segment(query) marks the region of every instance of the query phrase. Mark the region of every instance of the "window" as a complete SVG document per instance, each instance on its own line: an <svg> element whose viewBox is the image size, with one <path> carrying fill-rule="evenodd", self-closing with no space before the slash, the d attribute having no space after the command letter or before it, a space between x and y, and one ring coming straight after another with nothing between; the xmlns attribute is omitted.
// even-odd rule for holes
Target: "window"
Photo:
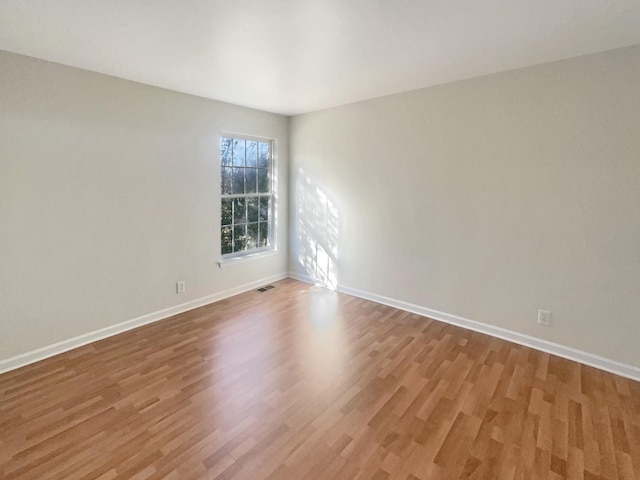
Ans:
<svg viewBox="0 0 640 480"><path fill-rule="evenodd" d="M221 254L225 259L272 248L273 216L272 211L274 202L272 172L273 165L272 156L272 142L248 137L222 136L220 140L221 168Z"/></svg>

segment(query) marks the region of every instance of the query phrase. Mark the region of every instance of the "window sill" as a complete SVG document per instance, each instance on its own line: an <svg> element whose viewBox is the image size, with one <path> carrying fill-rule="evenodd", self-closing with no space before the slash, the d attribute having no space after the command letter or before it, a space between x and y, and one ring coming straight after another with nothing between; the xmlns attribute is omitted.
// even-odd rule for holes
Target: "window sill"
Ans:
<svg viewBox="0 0 640 480"><path fill-rule="evenodd" d="M220 268L226 268L230 266L241 264L249 261L261 259L267 257L272 256L278 253L278 249L268 249L259 251L240 256L228 258L222 258L217 262Z"/></svg>

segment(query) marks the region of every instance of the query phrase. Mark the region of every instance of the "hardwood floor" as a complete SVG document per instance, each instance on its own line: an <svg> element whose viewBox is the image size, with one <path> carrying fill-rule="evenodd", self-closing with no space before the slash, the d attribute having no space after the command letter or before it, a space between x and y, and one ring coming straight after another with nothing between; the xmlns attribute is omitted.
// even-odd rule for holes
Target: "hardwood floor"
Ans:
<svg viewBox="0 0 640 480"><path fill-rule="evenodd" d="M5 479L276 479L636 479L640 478L640 383L524 347L346 295L320 289L292 280L283 280L264 293L253 291L167 319L5 374L0 375L0 478Z"/></svg>

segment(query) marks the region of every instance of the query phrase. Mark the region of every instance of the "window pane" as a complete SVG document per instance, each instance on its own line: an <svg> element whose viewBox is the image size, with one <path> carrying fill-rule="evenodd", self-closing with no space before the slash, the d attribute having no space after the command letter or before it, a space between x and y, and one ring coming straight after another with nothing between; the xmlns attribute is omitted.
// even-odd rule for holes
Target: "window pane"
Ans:
<svg viewBox="0 0 640 480"><path fill-rule="evenodd" d="M249 193L254 193L256 192L256 188L257 170L254 168L247 168L246 171L246 192Z"/></svg>
<svg viewBox="0 0 640 480"><path fill-rule="evenodd" d="M261 167L266 168L270 165L268 164L269 160L269 144L264 142L260 142L259 145L259 155L258 166Z"/></svg>
<svg viewBox="0 0 640 480"><path fill-rule="evenodd" d="M253 141L246 141L246 167L257 167L257 157L258 151L257 146L257 142Z"/></svg>
<svg viewBox="0 0 640 480"><path fill-rule="evenodd" d="M233 252L232 239L232 227L223 227L221 230L221 250L222 254L227 254Z"/></svg>
<svg viewBox="0 0 640 480"><path fill-rule="evenodd" d="M251 223L247 225L247 248L249 249L258 247L258 223Z"/></svg>
<svg viewBox="0 0 640 480"><path fill-rule="evenodd" d="M241 251L246 249L246 224L233 227L234 233L234 242L235 246L234 251Z"/></svg>
<svg viewBox="0 0 640 480"><path fill-rule="evenodd" d="M234 223L237 224L242 223L246 223L246 198L237 198L232 200L234 204L233 208L234 212L233 213L234 219Z"/></svg>
<svg viewBox="0 0 640 480"><path fill-rule="evenodd" d="M233 139L233 166L244 166L245 154L245 140Z"/></svg>
<svg viewBox="0 0 640 480"><path fill-rule="evenodd" d="M259 168L258 171L258 191L261 193L267 193L270 191L269 186L269 180L268 169Z"/></svg>
<svg viewBox="0 0 640 480"><path fill-rule="evenodd" d="M268 222L260 222L259 225L259 241L258 243L260 247L267 246L269 243L269 226Z"/></svg>
<svg viewBox="0 0 640 480"><path fill-rule="evenodd" d="M258 216L259 202L258 198L247 198L248 221L249 222L258 222Z"/></svg>
<svg viewBox="0 0 640 480"><path fill-rule="evenodd" d="M221 254L226 255L241 254L248 250L269 246L273 219L270 213L273 189L271 172L272 164L272 142L222 136L220 140L220 153L221 191L220 210Z"/></svg>
<svg viewBox="0 0 640 480"><path fill-rule="evenodd" d="M221 226L228 225L232 225L233 213L232 207L233 203L231 199L222 199L221 208Z"/></svg>
<svg viewBox="0 0 640 480"><path fill-rule="evenodd" d="M245 193L244 186L244 168L233 168L233 194L241 194Z"/></svg>
<svg viewBox="0 0 640 480"><path fill-rule="evenodd" d="M232 152L232 139L225 137L221 137L220 141L221 159L221 166L231 166Z"/></svg>
<svg viewBox="0 0 640 480"><path fill-rule="evenodd" d="M221 194L232 194L232 169L229 167L222 167L221 172Z"/></svg>
<svg viewBox="0 0 640 480"><path fill-rule="evenodd" d="M266 197L262 197L261 199L260 197L259 216L259 220L262 221L268 221L269 211L269 207L270 199Z"/></svg>

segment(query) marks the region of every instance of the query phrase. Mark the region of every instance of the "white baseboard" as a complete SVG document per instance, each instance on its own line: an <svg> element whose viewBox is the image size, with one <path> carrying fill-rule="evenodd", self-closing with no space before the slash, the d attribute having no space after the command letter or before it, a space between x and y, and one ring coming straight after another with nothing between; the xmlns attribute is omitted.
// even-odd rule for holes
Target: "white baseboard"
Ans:
<svg viewBox="0 0 640 480"><path fill-rule="evenodd" d="M640 382L640 368L576 349L505 329L436 310L345 286L339 284L337 291L413 313L502 339L584 364L618 375L635 380ZM289 277L298 280L308 283L315 283L310 276L289 271Z"/></svg>
<svg viewBox="0 0 640 480"><path fill-rule="evenodd" d="M337 290L344 293L465 328L552 354L638 381L640 381L640 368L566 346L540 339L499 327L493 326L447 313L349 287L340 284ZM0 361L0 373L6 372L129 330L167 318L253 289L288 277L308 283L315 283L309 276L293 272L268 277L198 299L148 314L114 325L69 339L29 352Z"/></svg>
<svg viewBox="0 0 640 480"><path fill-rule="evenodd" d="M88 344L108 337L188 311L257 288L266 284L287 278L287 273L281 273L214 294L161 310L140 316L121 323L75 337L0 361L0 373L6 372Z"/></svg>
<svg viewBox="0 0 640 480"><path fill-rule="evenodd" d="M310 276L291 271L289 272L288 273L288 277L297 280L301 281L306 283L313 284L315 283L313 279Z"/></svg>

